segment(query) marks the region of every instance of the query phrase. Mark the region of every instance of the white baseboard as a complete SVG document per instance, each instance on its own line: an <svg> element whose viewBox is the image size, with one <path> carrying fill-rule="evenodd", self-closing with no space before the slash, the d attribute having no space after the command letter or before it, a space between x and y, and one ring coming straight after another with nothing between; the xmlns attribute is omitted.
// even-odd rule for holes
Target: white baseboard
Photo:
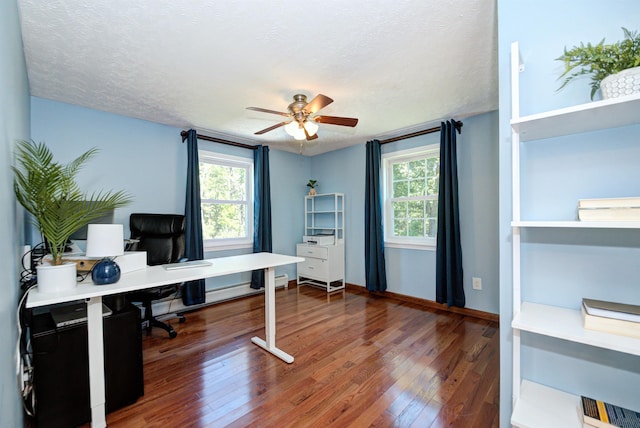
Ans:
<svg viewBox="0 0 640 428"><path fill-rule="evenodd" d="M250 287L250 282L237 284L223 287L210 290L206 292L205 303L198 305L193 305L185 306L181 298L177 298L162 300L152 304L153 315L161 318L164 315L171 315L177 313L198 309L212 304L250 295L263 293L264 289L257 290ZM283 288L288 286L288 275L284 274L276 276L276 288ZM143 315L144 317L144 309L142 309Z"/></svg>

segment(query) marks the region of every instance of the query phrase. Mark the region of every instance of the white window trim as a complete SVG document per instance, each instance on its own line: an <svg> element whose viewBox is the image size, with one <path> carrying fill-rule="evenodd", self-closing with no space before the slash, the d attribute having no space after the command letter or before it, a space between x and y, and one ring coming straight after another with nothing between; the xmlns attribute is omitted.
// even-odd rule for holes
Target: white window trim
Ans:
<svg viewBox="0 0 640 428"><path fill-rule="evenodd" d="M247 226L248 236L244 238L208 239L203 239L204 252L217 251L221 251L238 249L253 248L253 236L254 184L254 171L253 158L247 158L204 150L199 150L199 162L230 166L234 167L247 168L247 197L248 201L247 206Z"/></svg>
<svg viewBox="0 0 640 428"><path fill-rule="evenodd" d="M384 246L390 248L400 248L422 250L434 251L437 245L436 238L427 238L397 237L392 235L393 225L393 215L390 194L390 190L392 187L392 177L390 165L395 162L406 161L440 155L440 144L432 144L430 145L386 153L381 156L381 160L383 172L383 181L382 185L383 201Z"/></svg>

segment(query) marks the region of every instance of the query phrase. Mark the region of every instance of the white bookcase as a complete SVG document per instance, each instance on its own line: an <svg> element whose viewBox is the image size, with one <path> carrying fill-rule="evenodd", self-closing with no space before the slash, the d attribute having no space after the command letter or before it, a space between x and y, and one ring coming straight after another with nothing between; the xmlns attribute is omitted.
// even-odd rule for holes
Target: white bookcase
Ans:
<svg viewBox="0 0 640 428"><path fill-rule="evenodd" d="M530 228L640 229L640 222L589 222L556 220L552 221L522 221L520 209L520 172L521 164L520 151L521 143L535 144L537 140L636 124L640 124L640 95L635 95L593 102L581 105L523 117L519 113L519 74L522 69L520 62L519 47L517 42L511 46L512 135L512 244L513 288L512 338L513 342L513 411L510 423L517 427L542 427L561 426L567 428L582 427L582 422L578 413L579 396L568 393L523 379L521 375L521 332L523 331L629 354L640 357L640 339L587 330L583 329L580 311L544 304L522 301L521 285L521 230Z"/></svg>
<svg viewBox="0 0 640 428"><path fill-rule="evenodd" d="M344 269L344 193L329 193L310 196L305 196L305 226L303 238L303 242L297 245L297 255L306 259L298 264L297 269L297 279L298 285L312 285L324 287L327 292L337 291L345 288Z"/></svg>

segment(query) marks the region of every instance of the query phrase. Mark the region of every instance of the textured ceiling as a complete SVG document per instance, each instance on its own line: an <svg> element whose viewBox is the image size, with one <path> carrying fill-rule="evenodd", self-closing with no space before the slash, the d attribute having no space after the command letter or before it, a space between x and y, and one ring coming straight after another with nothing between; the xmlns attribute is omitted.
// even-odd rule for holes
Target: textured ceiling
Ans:
<svg viewBox="0 0 640 428"><path fill-rule="evenodd" d="M298 152L300 145L281 128L256 137L253 133L282 121L280 116L245 109L250 105L285 112L295 93L307 94L309 100L320 92L335 100L319 114L360 118L355 128L320 123L319 138L304 148L303 154L310 155L422 129L453 117L460 118L497 109L497 21L495 0L326 0L322 2L246 0L242 1L98 0L18 0L31 95L188 129L195 128L199 133L251 144L265 144L276 149Z"/></svg>

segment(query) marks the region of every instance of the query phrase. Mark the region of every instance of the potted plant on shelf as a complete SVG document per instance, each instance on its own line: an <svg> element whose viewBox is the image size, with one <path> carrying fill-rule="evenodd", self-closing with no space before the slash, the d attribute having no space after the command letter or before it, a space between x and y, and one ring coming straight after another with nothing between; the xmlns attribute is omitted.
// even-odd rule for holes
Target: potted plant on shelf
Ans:
<svg viewBox="0 0 640 428"><path fill-rule="evenodd" d="M62 256L70 236L80 228L120 207L129 203L131 199L124 191L102 191L88 194L81 191L76 181L77 174L87 161L98 152L96 148L90 149L66 165L55 162L51 150L43 143L36 143L32 141L18 141L16 155L17 166L12 167L14 174L14 192L19 203L31 214L51 254L50 266L42 265L37 267L38 290L45 293L76 287L76 263L63 263ZM46 282L50 272L53 272L52 283ZM54 269L61 266L65 268Z"/></svg>
<svg viewBox="0 0 640 428"><path fill-rule="evenodd" d="M640 92L640 36L637 31L632 32L623 27L624 39L612 44L604 44L604 39L595 45L582 43L578 46L575 46L569 50L565 47L564 54L556 59L564 62L564 71L559 78L564 80L558 91L563 88L572 80L583 75L591 75L591 100L594 96L598 89L602 89L602 96L606 99Z"/></svg>
<svg viewBox="0 0 640 428"><path fill-rule="evenodd" d="M316 195L316 191L315 189L317 185L317 180L310 179L308 183L307 182L307 187L311 188L310 189L308 194L309 196L313 196Z"/></svg>

